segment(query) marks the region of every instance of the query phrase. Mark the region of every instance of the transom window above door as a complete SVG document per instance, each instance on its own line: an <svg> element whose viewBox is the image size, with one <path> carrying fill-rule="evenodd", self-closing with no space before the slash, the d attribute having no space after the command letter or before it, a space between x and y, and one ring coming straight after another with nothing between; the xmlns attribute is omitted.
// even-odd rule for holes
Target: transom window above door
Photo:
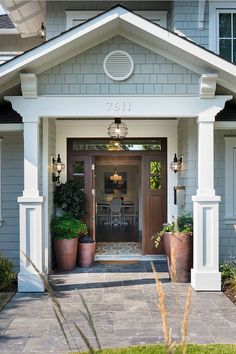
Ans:
<svg viewBox="0 0 236 354"><path fill-rule="evenodd" d="M218 52L221 57L225 59L234 63L236 63L236 10L232 11L226 10L220 10L218 13Z"/></svg>

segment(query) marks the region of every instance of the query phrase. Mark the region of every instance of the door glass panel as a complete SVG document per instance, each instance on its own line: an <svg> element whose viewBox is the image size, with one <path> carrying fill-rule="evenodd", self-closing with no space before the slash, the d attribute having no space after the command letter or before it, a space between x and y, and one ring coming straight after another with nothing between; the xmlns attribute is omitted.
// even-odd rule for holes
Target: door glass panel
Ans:
<svg viewBox="0 0 236 354"><path fill-rule="evenodd" d="M159 161L150 161L149 164L149 186L150 190L154 190L161 189L161 162Z"/></svg>
<svg viewBox="0 0 236 354"><path fill-rule="evenodd" d="M161 172L161 162L155 161L151 161L150 164L150 174L160 174Z"/></svg>
<svg viewBox="0 0 236 354"><path fill-rule="evenodd" d="M74 161L73 164L73 176L79 176L84 175L84 161Z"/></svg>
<svg viewBox="0 0 236 354"><path fill-rule="evenodd" d="M221 13L219 16L219 37L222 38L227 38L231 37L231 14L229 13Z"/></svg>
<svg viewBox="0 0 236 354"><path fill-rule="evenodd" d="M161 188L161 176L150 176L150 180L149 187L150 185L150 190L160 190Z"/></svg>
<svg viewBox="0 0 236 354"><path fill-rule="evenodd" d="M232 43L231 39L220 39L220 44L219 53L221 57L229 61L233 60L231 58L231 41Z"/></svg>
<svg viewBox="0 0 236 354"><path fill-rule="evenodd" d="M73 176L79 183L80 181L80 188L83 189L85 188L85 176L84 172L85 170L85 166L84 161L74 161L73 164Z"/></svg>

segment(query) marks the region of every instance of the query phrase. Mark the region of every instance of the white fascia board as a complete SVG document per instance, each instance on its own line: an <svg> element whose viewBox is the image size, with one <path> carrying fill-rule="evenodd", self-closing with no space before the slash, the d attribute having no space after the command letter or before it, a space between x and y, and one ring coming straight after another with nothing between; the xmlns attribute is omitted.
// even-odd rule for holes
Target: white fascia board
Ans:
<svg viewBox="0 0 236 354"><path fill-rule="evenodd" d="M9 124L11 123L7 124L7 123L5 124L0 124L0 133L9 132L16 132L23 131L23 123L15 123Z"/></svg>
<svg viewBox="0 0 236 354"><path fill-rule="evenodd" d="M8 29L7 29L2 28L1 30L0 28L0 35L15 35L20 33L14 28Z"/></svg>
<svg viewBox="0 0 236 354"><path fill-rule="evenodd" d="M225 130L229 129L230 130L236 130L236 121L216 121L214 124L214 129L219 130L223 130L221 129Z"/></svg>

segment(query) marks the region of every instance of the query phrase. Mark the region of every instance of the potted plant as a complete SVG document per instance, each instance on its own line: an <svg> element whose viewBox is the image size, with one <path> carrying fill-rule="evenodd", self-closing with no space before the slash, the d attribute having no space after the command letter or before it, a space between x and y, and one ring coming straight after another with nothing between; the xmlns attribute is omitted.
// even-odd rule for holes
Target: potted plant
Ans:
<svg viewBox="0 0 236 354"><path fill-rule="evenodd" d="M157 248L161 240L163 237L164 245L164 249L167 257L168 265L169 272L171 280L178 282L185 283L190 281L190 275L191 269L193 265L193 219L191 213L183 213L182 215L174 218L173 222L163 224L161 231L155 234L153 238L155 241L155 245Z"/></svg>
<svg viewBox="0 0 236 354"><path fill-rule="evenodd" d="M77 219L68 214L64 214L63 216L58 216L54 217L51 223L51 230L53 235L54 241L54 247L57 266L59 270L71 270L75 268L76 264L77 253L78 245L78 238L87 232L87 226L84 222Z"/></svg>
<svg viewBox="0 0 236 354"><path fill-rule="evenodd" d="M79 240L78 251L78 263L80 267L89 267L93 266L94 261L95 249L96 242L89 236L88 236L86 232Z"/></svg>

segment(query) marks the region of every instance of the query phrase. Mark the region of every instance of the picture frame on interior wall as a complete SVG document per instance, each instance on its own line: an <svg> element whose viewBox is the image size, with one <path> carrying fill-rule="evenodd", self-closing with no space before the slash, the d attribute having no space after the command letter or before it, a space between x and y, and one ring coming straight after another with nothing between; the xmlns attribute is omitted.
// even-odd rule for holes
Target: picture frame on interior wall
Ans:
<svg viewBox="0 0 236 354"><path fill-rule="evenodd" d="M225 215L224 219L226 224L236 224L236 137L229 136L231 137L225 137L225 193Z"/></svg>
<svg viewBox="0 0 236 354"><path fill-rule="evenodd" d="M1 227L3 223L2 212L2 143L3 139L4 138L0 137L0 225Z"/></svg>

